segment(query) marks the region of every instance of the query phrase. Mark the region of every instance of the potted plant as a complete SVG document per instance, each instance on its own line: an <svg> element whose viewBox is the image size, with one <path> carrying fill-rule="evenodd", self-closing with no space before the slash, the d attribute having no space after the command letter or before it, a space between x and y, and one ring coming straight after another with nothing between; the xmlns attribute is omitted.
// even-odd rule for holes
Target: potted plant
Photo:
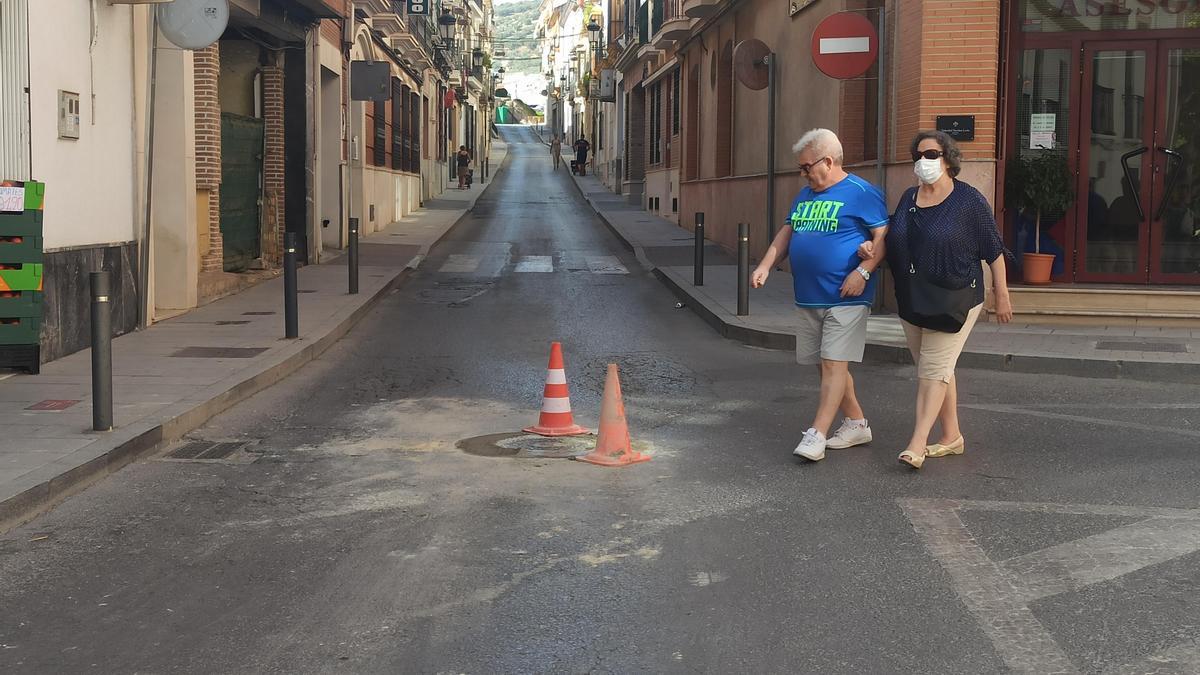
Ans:
<svg viewBox="0 0 1200 675"><path fill-rule="evenodd" d="M1055 255L1042 254L1040 250L1040 236L1042 215L1053 213L1064 213L1075 199L1073 177L1068 167L1066 153L1056 150L1042 149L1016 158L1010 162L1006 174L1006 200L1017 212L1034 213L1034 253L1024 253L1022 259L1023 281L1030 284L1049 284Z"/></svg>

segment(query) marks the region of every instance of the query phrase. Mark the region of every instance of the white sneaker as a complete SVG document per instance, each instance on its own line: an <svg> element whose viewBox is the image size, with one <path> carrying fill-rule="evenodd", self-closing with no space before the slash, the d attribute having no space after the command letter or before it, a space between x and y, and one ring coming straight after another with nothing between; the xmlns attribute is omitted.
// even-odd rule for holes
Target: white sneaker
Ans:
<svg viewBox="0 0 1200 675"><path fill-rule="evenodd" d="M869 424L865 420L861 423L853 423L849 418L845 418L841 426L828 440L826 444L828 448L839 449L847 448L871 442L873 438Z"/></svg>
<svg viewBox="0 0 1200 675"><path fill-rule="evenodd" d="M810 428L804 434L799 444L792 453L796 456L800 456L812 461L819 461L825 457L826 439L823 434L815 430L815 428Z"/></svg>

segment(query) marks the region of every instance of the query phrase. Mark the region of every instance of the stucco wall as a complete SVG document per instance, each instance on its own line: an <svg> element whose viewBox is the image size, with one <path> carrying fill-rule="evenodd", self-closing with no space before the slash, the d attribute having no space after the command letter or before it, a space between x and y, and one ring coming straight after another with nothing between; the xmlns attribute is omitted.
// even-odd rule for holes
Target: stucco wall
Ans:
<svg viewBox="0 0 1200 675"><path fill-rule="evenodd" d="M49 249L129 242L135 238L135 193L132 27L131 7L96 3L94 49L87 5L73 0L40 0L30 3L29 40L32 177L48 184L45 211L45 247ZM80 139L70 140L58 138L58 90L80 94Z"/></svg>

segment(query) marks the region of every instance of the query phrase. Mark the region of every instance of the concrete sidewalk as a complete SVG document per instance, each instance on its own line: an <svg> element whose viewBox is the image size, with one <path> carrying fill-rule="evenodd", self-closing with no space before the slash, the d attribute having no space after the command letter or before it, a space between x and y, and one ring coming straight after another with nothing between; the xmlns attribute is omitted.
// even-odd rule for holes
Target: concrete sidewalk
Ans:
<svg viewBox="0 0 1200 675"><path fill-rule="evenodd" d="M693 233L626 202L624 196L613 194L596 177L571 175L586 199L620 239L685 303L723 336L749 344L775 349L794 350L792 279L788 272L774 271L765 288L751 290L749 316L736 316L737 270L735 257L711 243L706 246L704 285L693 286ZM1155 381L1200 382L1200 329L981 323L974 328L959 363L962 367L1022 372ZM877 315L870 318L867 359L911 364L899 319L894 315Z"/></svg>
<svg viewBox="0 0 1200 675"><path fill-rule="evenodd" d="M477 183L469 190L450 189L413 214L362 240L360 247L360 294L347 295L346 256L298 270L300 339L284 340L283 285L282 276L140 331L117 338L113 345L114 432L91 432L90 350L83 351L44 365L39 376L0 374L0 498L0 531L25 520L108 473L183 436L231 406L276 383L320 355L353 327L374 305L421 263L428 251L468 213L487 186ZM502 169L507 147L499 141L494 146L493 165Z"/></svg>

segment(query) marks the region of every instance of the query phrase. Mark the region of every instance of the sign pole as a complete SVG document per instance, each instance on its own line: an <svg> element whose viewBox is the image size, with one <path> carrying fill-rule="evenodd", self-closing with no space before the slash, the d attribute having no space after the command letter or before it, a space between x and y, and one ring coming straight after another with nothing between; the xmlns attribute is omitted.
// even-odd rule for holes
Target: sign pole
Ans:
<svg viewBox="0 0 1200 675"><path fill-rule="evenodd" d="M767 188L767 241L771 242L774 237L776 225L774 217L776 190L776 94L777 56L773 53L766 56L765 60L768 67L768 117Z"/></svg>

